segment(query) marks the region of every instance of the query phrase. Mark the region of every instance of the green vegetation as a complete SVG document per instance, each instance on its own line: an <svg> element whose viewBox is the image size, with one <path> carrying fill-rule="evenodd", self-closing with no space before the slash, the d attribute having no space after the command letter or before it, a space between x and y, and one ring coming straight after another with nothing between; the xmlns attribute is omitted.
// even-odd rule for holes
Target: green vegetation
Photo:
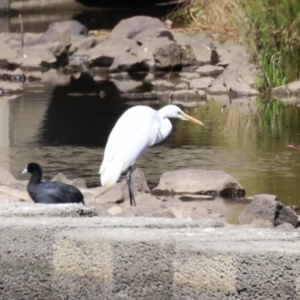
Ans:
<svg viewBox="0 0 300 300"><path fill-rule="evenodd" d="M234 37L234 34L238 34L244 38L253 56L254 62L262 67L262 78L257 78L257 87L261 90L280 85L299 79L300 71L300 1L294 0L282 0L278 1L268 0L214 0L210 1L204 0L194 0L192 5L190 1L184 2L173 14L174 21L181 22L181 24L192 24L198 26L203 30L216 31L225 31L225 37Z"/></svg>

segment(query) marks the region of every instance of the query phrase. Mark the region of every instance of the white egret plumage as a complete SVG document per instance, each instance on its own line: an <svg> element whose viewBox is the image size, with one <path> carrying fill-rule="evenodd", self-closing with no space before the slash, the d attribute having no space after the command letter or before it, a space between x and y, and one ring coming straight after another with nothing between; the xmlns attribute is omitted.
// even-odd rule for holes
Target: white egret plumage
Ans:
<svg viewBox="0 0 300 300"><path fill-rule="evenodd" d="M186 114L178 107L174 105L168 105L157 111L147 106L138 105L128 109L118 120L110 134L105 148L103 160L99 171L100 175L100 179L102 186L110 187L116 183L122 173L127 171L126 179L129 191L130 202L131 206L135 206L136 204L131 184L131 168L147 149L149 147L159 143L165 139L170 133L172 129L172 124L168 118L175 118L186 121L190 121L200 125L204 125L202 122Z"/></svg>

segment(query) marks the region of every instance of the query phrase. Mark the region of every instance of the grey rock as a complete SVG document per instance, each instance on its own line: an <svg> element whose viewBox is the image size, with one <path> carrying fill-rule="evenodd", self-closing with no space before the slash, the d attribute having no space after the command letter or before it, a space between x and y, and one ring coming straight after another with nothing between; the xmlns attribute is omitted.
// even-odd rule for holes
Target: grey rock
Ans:
<svg viewBox="0 0 300 300"><path fill-rule="evenodd" d="M297 95L296 96L300 95L300 81L294 81L296 82L289 83L287 86L288 91L293 95Z"/></svg>
<svg viewBox="0 0 300 300"><path fill-rule="evenodd" d="M108 37L111 38L118 38L122 37L123 38L134 39L137 35L146 30L150 28L153 29L166 29L164 23L159 20L160 19L144 16L136 16L134 17L122 20L116 25L110 33Z"/></svg>
<svg viewBox="0 0 300 300"><path fill-rule="evenodd" d="M123 81L115 80L111 80L115 85L118 90L123 93L127 93L128 92L133 91L139 87L140 87L144 84L140 81L130 80L121 80Z"/></svg>
<svg viewBox="0 0 300 300"><path fill-rule="evenodd" d="M23 83L21 82L16 82L0 81L0 90L2 90L2 94L5 95L17 95L22 93L23 91Z"/></svg>
<svg viewBox="0 0 300 300"><path fill-rule="evenodd" d="M178 74L180 75L179 76L186 79L190 80L192 79L199 78L199 74L195 72L190 73L188 72L182 72Z"/></svg>
<svg viewBox="0 0 300 300"><path fill-rule="evenodd" d="M180 105L192 107L197 106L203 102L206 98L206 94L205 92L201 90L197 91L191 90L177 90L170 93L171 102L176 105Z"/></svg>
<svg viewBox="0 0 300 300"><path fill-rule="evenodd" d="M54 29L62 31L67 30L69 30L72 35L87 35L88 31L87 27L79 22L75 20L68 20L66 21L54 22L50 24L48 29Z"/></svg>
<svg viewBox="0 0 300 300"><path fill-rule="evenodd" d="M194 53L192 49L189 45L179 45L174 42L165 39L164 43L162 38L160 38L160 42L158 46L154 44L153 55L155 63L155 68L167 68L179 66L185 66L192 65L196 63L196 59Z"/></svg>
<svg viewBox="0 0 300 300"><path fill-rule="evenodd" d="M87 188L85 181L86 180L80 179L82 178L78 178L71 180L69 180L64 174L60 173L59 173L51 180L54 181L61 182L67 184L72 185L78 188Z"/></svg>
<svg viewBox="0 0 300 300"><path fill-rule="evenodd" d="M85 51L90 49L94 47L97 43L97 39L96 39L93 37L87 37L80 35L72 35L71 38L70 44L71 42L71 44L68 50L68 53L73 54L77 51L79 50L81 51Z"/></svg>
<svg viewBox="0 0 300 300"><path fill-rule="evenodd" d="M255 96L259 95L259 94L258 90L255 89L250 87L249 85L241 83L236 83L230 87L229 92L232 98L238 98Z"/></svg>
<svg viewBox="0 0 300 300"><path fill-rule="evenodd" d="M172 171L164 173L160 179L158 186L153 189L153 192L158 193L187 193L196 194L215 193L223 195L233 195L237 194L244 195L245 191L241 185L230 175L225 172L221 171L209 171L197 169L184 169L180 170Z"/></svg>
<svg viewBox="0 0 300 300"><path fill-rule="evenodd" d="M130 52L131 48L136 44L136 41L124 38L108 38L98 43L95 47L80 53L88 55L88 58L87 62L89 66L104 66L108 67L112 64L114 59L118 56L122 56L126 53Z"/></svg>
<svg viewBox="0 0 300 300"><path fill-rule="evenodd" d="M211 95L225 95L229 93L227 88L222 84L213 84L212 86L208 88L207 93Z"/></svg>
<svg viewBox="0 0 300 300"><path fill-rule="evenodd" d="M154 88L156 90L165 90L172 89L174 88L174 84L166 80L155 80L151 82L151 84Z"/></svg>
<svg viewBox="0 0 300 300"><path fill-rule="evenodd" d="M180 83L175 86L175 90L183 90L188 88L189 87L189 83L187 82L182 82Z"/></svg>
<svg viewBox="0 0 300 300"><path fill-rule="evenodd" d="M252 222L257 219L261 219L270 221L276 226L285 223L289 223L296 227L298 221L298 217L295 212L291 209L287 207L280 202L275 195L261 194L255 196L250 204L248 204L246 208L240 216L238 220L240 224L248 224Z"/></svg>
<svg viewBox="0 0 300 300"><path fill-rule="evenodd" d="M125 201L129 203L129 194L126 179L123 179L120 183L116 183L115 185L108 189L100 187L98 193L94 197L94 202L98 204L105 204L109 203L118 204L122 203ZM144 194L151 193L149 188L144 174L141 169L137 168L132 172L131 177L133 191L136 199L137 199L139 195Z"/></svg>
<svg viewBox="0 0 300 300"><path fill-rule="evenodd" d="M194 79L191 81L191 87L199 90L203 89L204 90L208 89L211 85L214 80L214 78L210 77L204 77L200 78Z"/></svg>
<svg viewBox="0 0 300 300"><path fill-rule="evenodd" d="M121 55L119 55L115 57L111 66L109 69L114 72L127 71L133 71L137 70L138 71L142 69L146 70L147 69L148 70L147 62L145 62L143 56L142 58L137 55L135 55L131 53L126 52Z"/></svg>
<svg viewBox="0 0 300 300"><path fill-rule="evenodd" d="M273 88L272 89L271 93L273 97L281 97L285 98L290 96L291 95L291 91L286 87L288 86L283 85L281 86L280 86Z"/></svg>
<svg viewBox="0 0 300 300"><path fill-rule="evenodd" d="M195 72L199 73L201 77L202 76L207 76L212 77L220 75L224 70L224 68L220 66L206 65L205 65L196 69Z"/></svg>
<svg viewBox="0 0 300 300"><path fill-rule="evenodd" d="M8 171L4 168L0 167L0 185L6 185L8 186L12 184L16 181L13 175Z"/></svg>

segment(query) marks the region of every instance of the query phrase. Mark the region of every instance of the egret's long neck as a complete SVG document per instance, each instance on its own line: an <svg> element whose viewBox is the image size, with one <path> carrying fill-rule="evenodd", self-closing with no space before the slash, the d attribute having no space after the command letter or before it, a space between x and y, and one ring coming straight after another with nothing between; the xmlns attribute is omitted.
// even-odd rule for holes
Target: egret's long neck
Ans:
<svg viewBox="0 0 300 300"><path fill-rule="evenodd" d="M159 110L158 109L158 113L161 119L164 119L168 118L168 113L167 106L164 107Z"/></svg>

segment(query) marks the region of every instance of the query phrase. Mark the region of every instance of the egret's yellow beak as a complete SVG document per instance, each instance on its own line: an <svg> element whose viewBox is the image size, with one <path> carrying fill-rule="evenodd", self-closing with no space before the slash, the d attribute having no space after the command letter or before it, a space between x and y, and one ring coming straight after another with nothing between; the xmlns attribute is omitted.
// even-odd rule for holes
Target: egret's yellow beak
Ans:
<svg viewBox="0 0 300 300"><path fill-rule="evenodd" d="M179 112L183 117L189 121L190 121L199 125L205 126L204 125L201 121L200 121L192 117L187 114L185 114L185 113L181 111L182 112Z"/></svg>

